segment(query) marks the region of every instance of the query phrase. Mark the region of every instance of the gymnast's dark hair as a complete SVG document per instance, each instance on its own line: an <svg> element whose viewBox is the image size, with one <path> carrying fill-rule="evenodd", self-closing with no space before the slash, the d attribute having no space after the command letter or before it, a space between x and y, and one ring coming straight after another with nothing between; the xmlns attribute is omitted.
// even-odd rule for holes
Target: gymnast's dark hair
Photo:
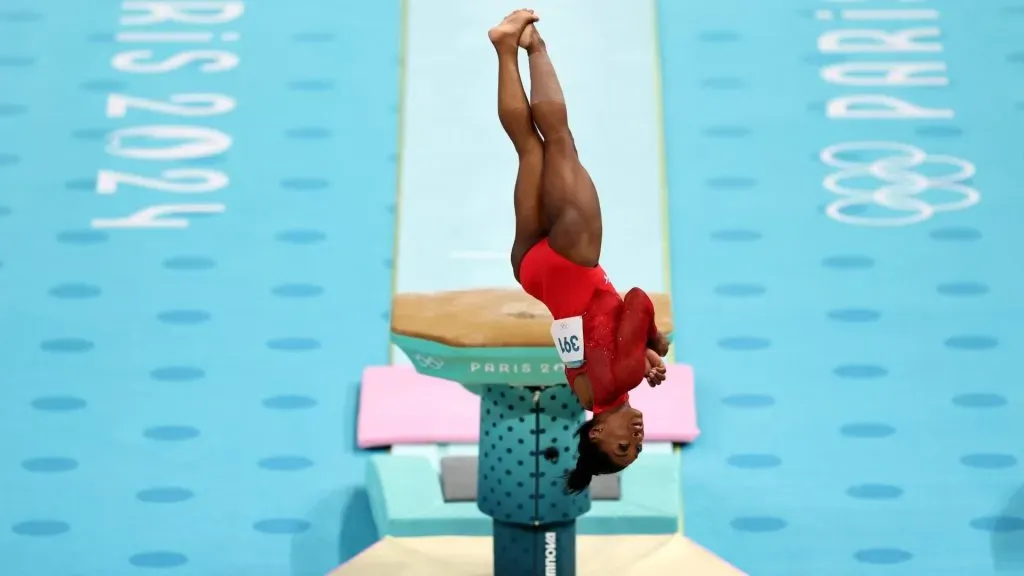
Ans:
<svg viewBox="0 0 1024 576"><path fill-rule="evenodd" d="M590 486L593 476L617 473L625 468L612 461L608 455L599 449L598 445L590 437L590 432L595 424L595 420L591 419L580 426L574 435L578 438L578 456L575 468L567 471L564 476L565 482L565 491L570 494L577 494L582 492Z"/></svg>

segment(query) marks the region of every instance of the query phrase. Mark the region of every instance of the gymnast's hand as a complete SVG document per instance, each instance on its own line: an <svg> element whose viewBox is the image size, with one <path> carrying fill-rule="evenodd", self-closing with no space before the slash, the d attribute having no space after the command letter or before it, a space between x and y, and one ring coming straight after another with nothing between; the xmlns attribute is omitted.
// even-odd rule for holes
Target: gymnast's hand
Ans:
<svg viewBox="0 0 1024 576"><path fill-rule="evenodd" d="M648 348L646 351L645 364L646 371L645 378L651 387L657 386L665 380L666 376L666 369L659 353Z"/></svg>

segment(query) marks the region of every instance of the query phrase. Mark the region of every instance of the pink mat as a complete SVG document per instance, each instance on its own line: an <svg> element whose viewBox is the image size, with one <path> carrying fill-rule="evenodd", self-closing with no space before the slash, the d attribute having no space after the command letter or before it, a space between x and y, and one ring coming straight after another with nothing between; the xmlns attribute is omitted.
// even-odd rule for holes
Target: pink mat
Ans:
<svg viewBox="0 0 1024 576"><path fill-rule="evenodd" d="M478 443L479 435L479 398L455 382L418 374L412 367L405 366L367 367L363 374L360 396L357 437L360 448L384 447L399 444ZM631 393L631 404L644 412L647 442L692 442L699 434L696 417L693 369L687 365L670 365L666 381L656 388L650 388L645 382Z"/></svg>

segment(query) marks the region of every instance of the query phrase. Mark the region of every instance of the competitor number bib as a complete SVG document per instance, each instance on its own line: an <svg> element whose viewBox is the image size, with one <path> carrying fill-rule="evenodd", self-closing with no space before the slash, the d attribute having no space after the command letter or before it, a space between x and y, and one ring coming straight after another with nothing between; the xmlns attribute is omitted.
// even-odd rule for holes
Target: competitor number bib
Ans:
<svg viewBox="0 0 1024 576"><path fill-rule="evenodd" d="M585 353L583 327L583 321L581 315L576 317L566 318L554 321L551 326L551 334L557 351L563 364L570 368L578 368L583 365Z"/></svg>

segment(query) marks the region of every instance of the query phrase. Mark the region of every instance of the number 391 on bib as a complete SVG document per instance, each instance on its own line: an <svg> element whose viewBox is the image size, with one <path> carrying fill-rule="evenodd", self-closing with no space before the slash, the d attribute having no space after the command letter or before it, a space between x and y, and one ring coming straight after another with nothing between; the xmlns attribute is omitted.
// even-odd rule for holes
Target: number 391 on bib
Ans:
<svg viewBox="0 0 1024 576"><path fill-rule="evenodd" d="M570 368L577 368L583 365L585 356L585 346L582 317L578 316L554 321L551 326L551 334L557 351L563 364Z"/></svg>

